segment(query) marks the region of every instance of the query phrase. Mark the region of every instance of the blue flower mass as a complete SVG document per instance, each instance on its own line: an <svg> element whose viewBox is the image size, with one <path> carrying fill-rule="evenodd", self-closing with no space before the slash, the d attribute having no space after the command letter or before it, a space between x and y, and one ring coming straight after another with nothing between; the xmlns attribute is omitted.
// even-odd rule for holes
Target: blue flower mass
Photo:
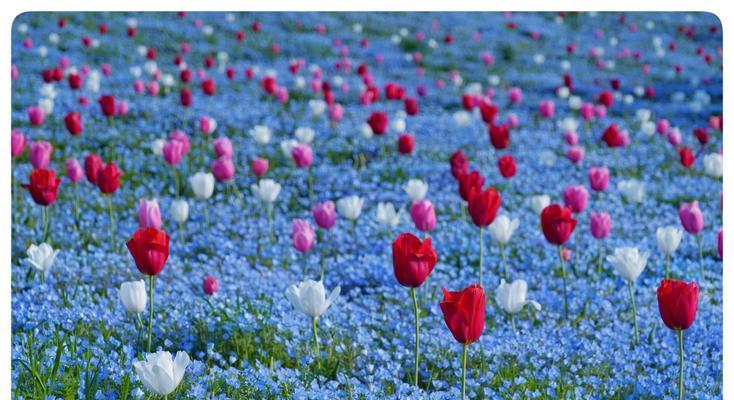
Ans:
<svg viewBox="0 0 734 400"><path fill-rule="evenodd" d="M15 399L160 399L132 366L158 350L187 353L191 361L169 399L456 399L462 397L462 345L454 340L440 307L443 287L454 292L479 282L480 230L470 218L449 160L458 149L468 158L468 171L477 171L502 196L498 214L520 221L502 250L488 228L483 229L482 262L486 320L480 339L467 347L466 397L473 399L673 399L679 395L679 339L661 320L656 291L669 264L669 278L697 283L700 290L694 324L682 332L684 399L722 398L722 173L722 33L718 17L704 13L290 13L144 13L35 12L18 15L12 26L12 392ZM404 231L431 240L439 261L415 292L421 333L417 383L414 378L415 322L413 296L395 277L391 243ZM585 185L588 199L564 248L571 253L561 269L558 246L548 243L530 199L541 194L564 206L564 188ZM152 288L125 244L144 222L169 234L169 255ZM340 287L312 319L285 292L305 280L322 280L325 298ZM106 195L85 177L85 158L92 153L123 171L116 191ZM53 204L41 206L24 187L34 169L54 169L61 181ZM496 297L506 266L510 281L527 281L527 299L538 304L509 315ZM634 247L649 257L640 275L630 284L607 257L621 247ZM146 305L130 313L121 300L121 283L140 280L145 282ZM668 225L683 230L680 244L668 258L659 245L656 230ZM336 203L336 225L326 230L317 224L311 209L326 200ZM704 224L697 234L681 223L680 205L697 201ZM188 178L199 172L213 173L216 178L211 198L196 196ZM591 235L590 212L608 212L612 228L603 240ZM591 189L588 170L607 166L610 177L605 191ZM429 187L419 208L404 189L410 179L420 179ZM509 128L509 146L496 149L488 134L490 124ZM32 261L44 256L41 242L59 251L47 269ZM373 111L387 114L383 135L367 123ZM505 178L497 160L508 154L515 160L516 172ZM156 198L158 213L139 215L140 200ZM65 115L78 112L83 130L74 136ZM319 301L314 285L300 291L300 301ZM645 186L640 200L628 192L631 179ZM266 179L281 185L273 201L265 192ZM364 201L354 220L355 204L338 200L355 195ZM113 113L105 115L103 95L114 96ZM76 177L66 160L74 157L82 166ZM264 172L251 164L257 156L268 161ZM604 133L615 123L618 143ZM52 144L49 161L45 155L41 140ZM496 117L485 116L488 105L497 106ZM405 104L409 98L417 100L417 113ZM564 273L569 313L564 315ZM397 217L381 207L390 201Z"/></svg>

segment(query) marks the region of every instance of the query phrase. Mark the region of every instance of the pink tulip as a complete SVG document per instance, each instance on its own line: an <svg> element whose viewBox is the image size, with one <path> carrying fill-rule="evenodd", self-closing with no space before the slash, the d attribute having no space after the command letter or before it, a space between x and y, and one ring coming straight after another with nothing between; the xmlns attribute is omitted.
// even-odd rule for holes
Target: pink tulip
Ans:
<svg viewBox="0 0 734 400"><path fill-rule="evenodd" d="M566 156L572 163L577 164L583 160L585 156L585 151L583 147L579 146L571 146L568 150L566 154Z"/></svg>
<svg viewBox="0 0 734 400"><path fill-rule="evenodd" d="M127 101L125 100L120 100L116 102L116 107L115 114L119 116L124 116L128 114L129 110L129 106Z"/></svg>
<svg viewBox="0 0 734 400"><path fill-rule="evenodd" d="M564 247L562 250L562 256L564 261L566 262L570 261L573 253L572 252L569 248Z"/></svg>
<svg viewBox="0 0 734 400"><path fill-rule="evenodd" d="M582 118L587 121L592 120L594 117L594 105L591 103L585 103L583 104L582 104L579 111Z"/></svg>
<svg viewBox="0 0 734 400"><path fill-rule="evenodd" d="M336 219L336 215L335 206L332 201L324 201L326 202L319 203L314 206L312 210L312 214L315 221L318 226L323 229L329 229L335 225Z"/></svg>
<svg viewBox="0 0 734 400"><path fill-rule="evenodd" d="M202 284L202 288L205 294L211 296L218 292L220 287L219 282L217 278L213 276L206 276Z"/></svg>
<svg viewBox="0 0 734 400"><path fill-rule="evenodd" d="M199 127L200 131L204 134L209 134L213 133L216 127L216 122L211 118L207 116L202 116L199 120Z"/></svg>
<svg viewBox="0 0 734 400"><path fill-rule="evenodd" d="M343 118L344 112L343 107L338 103L333 103L335 104L331 104L328 108L328 116L330 121L338 122Z"/></svg>
<svg viewBox="0 0 734 400"><path fill-rule="evenodd" d="M611 218L607 212L591 212L590 215L590 223L592 236L597 239L601 239L605 238L609 235L611 228Z"/></svg>
<svg viewBox="0 0 734 400"><path fill-rule="evenodd" d="M506 118L506 122L509 128L514 129L518 127L519 127L519 117L514 113L509 113Z"/></svg>
<svg viewBox="0 0 734 400"><path fill-rule="evenodd" d="M43 124L45 117L45 113L41 107L36 106L32 106L27 109L28 118L31 125L36 126L40 126Z"/></svg>
<svg viewBox="0 0 734 400"><path fill-rule="evenodd" d="M233 146L229 138L225 137L219 137L213 141L213 147L217 157L222 157L226 156L231 158L233 154Z"/></svg>
<svg viewBox="0 0 734 400"><path fill-rule="evenodd" d="M24 150L28 140L27 136L26 136L19 130L15 129L11 131L11 156L15 158L22 154Z"/></svg>
<svg viewBox="0 0 734 400"><path fill-rule="evenodd" d="M594 107L594 113L596 117L601 119L602 118L606 117L607 113L607 109L605 105L599 104Z"/></svg>
<svg viewBox="0 0 734 400"><path fill-rule="evenodd" d="M182 155L187 155L191 147L189 139L186 133L180 130L174 130L170 135L170 139L175 140L181 142L183 146L182 149Z"/></svg>
<svg viewBox="0 0 734 400"><path fill-rule="evenodd" d="M699 207L698 201L694 201L691 203L682 203L679 209L679 217L682 225L687 232L693 234L698 234L704 229L704 220L703 215Z"/></svg>
<svg viewBox="0 0 734 400"><path fill-rule="evenodd" d="M545 100L540 102L539 107L539 112L542 117L547 118L551 118L554 116L555 112L555 103L551 100Z"/></svg>
<svg viewBox="0 0 734 400"><path fill-rule="evenodd" d="M66 175L71 182L76 183L80 181L84 178L84 171L79 162L74 158L72 157L66 160L65 165Z"/></svg>
<svg viewBox="0 0 734 400"><path fill-rule="evenodd" d="M157 96L160 90L160 87L158 83L159 82L153 81L147 83L146 88L147 91L149 95L153 96Z"/></svg>
<svg viewBox="0 0 734 400"><path fill-rule="evenodd" d="M666 119L662 119L662 118L657 120L656 127L657 133L661 135L665 135L667 134L670 127L670 122Z"/></svg>
<svg viewBox="0 0 734 400"><path fill-rule="evenodd" d="M142 228L149 227L157 229L161 229L162 223L161 215L158 203L156 199L149 200L145 199L140 199L138 209L139 226Z"/></svg>
<svg viewBox="0 0 734 400"><path fill-rule="evenodd" d="M254 175L259 178L263 176L268 170L269 166L269 162L266 158L257 157L252 160L251 164L251 168Z"/></svg>
<svg viewBox="0 0 734 400"><path fill-rule="evenodd" d="M140 79L136 79L133 83L133 88L136 94L142 94L145 90L145 85L144 81Z"/></svg>
<svg viewBox="0 0 734 400"><path fill-rule="evenodd" d="M31 143L29 147L29 155L30 161L34 168L39 169L46 169L50 162L53 149L51 143L44 141L36 141Z"/></svg>
<svg viewBox="0 0 734 400"><path fill-rule="evenodd" d="M574 213L578 214L583 212L587 204L588 198L588 193L583 185L577 185L573 186L570 186L564 189L563 193L563 197L565 206L570 208Z"/></svg>
<svg viewBox="0 0 734 400"><path fill-rule="evenodd" d="M295 163L298 168L307 168L311 165L313 161L312 156L312 152L311 148L308 144L302 143L292 148L291 153L292 157Z"/></svg>
<svg viewBox="0 0 734 400"><path fill-rule="evenodd" d="M176 165L180 163L182 159L183 155L183 143L177 140L173 139L169 139L166 143L163 148L163 156L166 162L170 165Z"/></svg>
<svg viewBox="0 0 734 400"><path fill-rule="evenodd" d="M609 169L606 167L594 167L589 169L588 174L591 189L597 192L601 192L605 191L608 185L610 176Z"/></svg>
<svg viewBox="0 0 734 400"><path fill-rule="evenodd" d="M564 140L568 145L573 146L578 144L578 137L577 133L572 131L569 131L564 133Z"/></svg>
<svg viewBox="0 0 734 400"><path fill-rule="evenodd" d="M667 139L670 144L676 147L680 145L682 141L681 135L679 130L677 129L670 129L667 134Z"/></svg>
<svg viewBox="0 0 734 400"><path fill-rule="evenodd" d="M292 225L291 234L294 248L300 252L305 253L311 250L315 242L315 234L313 229L307 221L299 219L296 219Z"/></svg>
<svg viewBox="0 0 734 400"><path fill-rule="evenodd" d="M430 200L425 199L413 203L410 209L410 214L417 229L421 231L430 231L434 229L436 224L436 217L434 207Z"/></svg>
<svg viewBox="0 0 734 400"><path fill-rule="evenodd" d="M509 89L508 88L508 93L509 101L514 104L518 104L521 102L522 98L522 90L518 87L513 87Z"/></svg>
<svg viewBox="0 0 734 400"><path fill-rule="evenodd" d="M211 166L211 170L216 179L221 182L230 180L234 177L235 171L235 167L231 157L220 157L212 162Z"/></svg>

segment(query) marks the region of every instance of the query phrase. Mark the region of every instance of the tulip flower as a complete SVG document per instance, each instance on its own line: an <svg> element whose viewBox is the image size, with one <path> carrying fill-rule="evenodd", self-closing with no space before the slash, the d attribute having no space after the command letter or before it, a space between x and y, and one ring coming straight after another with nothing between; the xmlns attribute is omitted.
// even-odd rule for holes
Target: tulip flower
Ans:
<svg viewBox="0 0 734 400"><path fill-rule="evenodd" d="M362 208L364 204L364 199L355 195L340 198L336 204L339 214L343 217L351 221L352 221L352 231L354 231L358 219L361 213Z"/></svg>
<svg viewBox="0 0 734 400"><path fill-rule="evenodd" d="M235 174L235 167L231 157L224 156L226 157L220 157L213 161L211 165L211 172L218 182L227 182L233 179ZM236 188L236 184L232 187Z"/></svg>
<svg viewBox="0 0 734 400"><path fill-rule="evenodd" d="M634 179L626 180L618 182L618 188L623 195L626 200L631 203L640 203L644 201L645 195L645 187L644 183Z"/></svg>
<svg viewBox="0 0 734 400"><path fill-rule="evenodd" d="M159 207L157 199L147 200L149 199L140 199L138 209L139 227L151 227L157 229L161 229L162 225L162 221Z"/></svg>
<svg viewBox="0 0 734 400"><path fill-rule="evenodd" d="M188 219L189 207L187 201L182 199L172 201L171 210L172 219L178 224L180 241L183 243L184 242L183 227L183 223Z"/></svg>
<svg viewBox="0 0 734 400"><path fill-rule="evenodd" d="M164 399L178 387L190 362L189 355L183 351L176 352L175 360L169 352L161 350L155 353L147 354L145 361L134 361L133 365L140 380L148 390L158 396L163 396Z"/></svg>
<svg viewBox="0 0 734 400"><path fill-rule="evenodd" d="M103 163L100 157L96 154L90 154L85 157L84 161L84 165L85 175L88 181L93 184L96 185L99 170L103 167Z"/></svg>
<svg viewBox="0 0 734 400"><path fill-rule="evenodd" d="M335 206L332 201L325 201L327 202L320 203L313 207L312 212L313 217L317 225L322 229L329 229L335 225L336 219L336 215Z"/></svg>
<svg viewBox="0 0 734 400"><path fill-rule="evenodd" d="M209 296L213 295L219 291L219 281L216 277L212 276L206 276L203 281L202 288L205 294Z"/></svg>
<svg viewBox="0 0 734 400"><path fill-rule="evenodd" d="M494 187L490 187L483 191L473 191L468 206L468 211L474 223L479 229L479 245L480 249L479 260L479 281L481 287L483 282L483 263L484 241L483 236L485 227L489 226L494 220L501 203L501 197L498 191Z"/></svg>
<svg viewBox="0 0 734 400"><path fill-rule="evenodd" d="M104 196L108 208L109 218L110 242L113 248L115 247L115 222L113 206L110 197L119 187L120 184L119 179L123 174L123 172L118 170L117 165L112 161L101 166L98 171L96 180L96 184Z"/></svg>
<svg viewBox="0 0 734 400"><path fill-rule="evenodd" d="M217 157L232 157L234 152L233 145L230 139L226 137L219 137L213 141L212 144L214 151Z"/></svg>
<svg viewBox="0 0 734 400"><path fill-rule="evenodd" d="M680 228L673 226L668 226L666 227L659 227L656 232L656 235L658 246L665 255L665 279L669 279L669 266L671 257L678 247L682 238L683 232Z"/></svg>
<svg viewBox="0 0 734 400"><path fill-rule="evenodd" d="M466 384L466 366L468 345L478 340L482 333L485 322L485 307L486 303L484 291L481 286L475 285L471 285L458 292L447 291L444 287L442 289L444 296L440 306L446 324L457 342L463 345L462 392L462 400L465 400Z"/></svg>
<svg viewBox="0 0 734 400"><path fill-rule="evenodd" d="M514 158L509 153L499 158L497 162L500 173L505 179L510 179L516 174L517 170L516 162Z"/></svg>
<svg viewBox="0 0 734 400"><path fill-rule="evenodd" d="M257 143L262 145L267 144L270 140L272 136L272 131L266 126L261 125L257 125L252 128L249 132L250 136L254 138Z"/></svg>
<svg viewBox="0 0 734 400"><path fill-rule="evenodd" d="M450 167L452 175L456 180L462 175L468 173L468 159L461 150L457 150L457 151L453 153L450 159Z"/></svg>
<svg viewBox="0 0 734 400"><path fill-rule="evenodd" d="M275 242L275 237L273 233L272 223L273 213L272 204L277 198L280 192L281 188L280 184L270 179L262 179L256 184L252 184L251 187L253 194L259 198L263 204L265 214L268 220L269 230L269 235L271 244Z"/></svg>
<svg viewBox="0 0 734 400"><path fill-rule="evenodd" d="M606 167L595 167L588 170L588 175L590 186L592 190L598 193L605 191L608 185L610 176L609 169Z"/></svg>
<svg viewBox="0 0 734 400"><path fill-rule="evenodd" d="M623 277L627 281L632 307L632 313L634 324L634 336L635 344L639 344L639 335L636 317L636 308L633 287L634 282L644 269L646 265L648 257L648 253L644 252L641 253L636 247L622 247L615 249L612 255L607 256L607 260L614 265L619 275Z"/></svg>
<svg viewBox="0 0 734 400"><path fill-rule="evenodd" d="M505 279L509 279L509 275L506 262L505 253L505 246L510 240L514 232L519 225L519 221L517 218L510 220L510 218L505 215L500 215L490 224L488 229L492 238L499 244L500 253L504 272Z"/></svg>
<svg viewBox="0 0 734 400"><path fill-rule="evenodd" d="M67 129L69 133L73 136L77 136L81 134L83 130L83 126L80 114L76 112L68 112L64 118L64 122Z"/></svg>
<svg viewBox="0 0 734 400"><path fill-rule="evenodd" d="M53 249L52 246L45 242L38 245L33 244L26 250L27 257L26 262L40 272L40 278L42 285L45 281L45 272L49 271L52 266L54 261L60 250Z"/></svg>
<svg viewBox="0 0 734 400"><path fill-rule="evenodd" d="M215 179L213 173L197 172L197 173L189 177L189 183L196 198L201 201L204 202L213 195ZM209 225L208 210L205 204L203 205L206 228L208 231Z"/></svg>
<svg viewBox="0 0 734 400"><path fill-rule="evenodd" d="M682 226L689 234L695 235L698 247L699 259L699 264L701 276L701 283L702 285L705 278L703 260L702 237L701 232L704 227L704 219L698 201L694 201L691 203L682 203L679 209L679 215Z"/></svg>
<svg viewBox="0 0 734 400"><path fill-rule="evenodd" d="M148 332L148 352L150 352L152 337L152 329L154 310L153 294L154 278L163 270L169 254L169 246L170 238L166 232L154 228L144 227L138 229L126 245L139 271L145 275L149 276L149 286L150 310Z"/></svg>
<svg viewBox="0 0 734 400"><path fill-rule="evenodd" d="M666 326L677 333L679 344L679 361L680 359L678 390L679 394L678 399L682 400L684 388L683 378L684 366L683 343L683 331L689 328L694 322L698 305L699 289L698 285L694 282L687 284L682 281L662 279L660 286L657 289L657 295L659 311L661 318Z"/></svg>
<svg viewBox="0 0 734 400"><path fill-rule="evenodd" d="M315 234L313 229L307 221L299 219L296 219L292 226L291 232L293 247L301 253L306 253L312 249L315 242Z"/></svg>
<svg viewBox="0 0 734 400"><path fill-rule="evenodd" d="M140 318L140 313L146 308L147 298L145 283L143 280L124 282L120 285L119 294L120 299L124 307L127 312L136 314L139 322L142 326L142 321Z"/></svg>
<svg viewBox="0 0 734 400"><path fill-rule="evenodd" d="M566 282L565 261L563 255L563 245L569 238L573 232L578 221L572 217L572 211L557 204L551 204L543 209L540 216L541 220L541 227L545 237L548 242L557 246L560 260L563 283L564 303L564 316L568 318L567 282Z"/></svg>
<svg viewBox="0 0 734 400"><path fill-rule="evenodd" d="M313 158L311 146L305 143L301 143L294 146L291 150L291 156L295 164L298 168L307 170L308 191L309 199L313 200L313 174L310 167L313 162Z"/></svg>
<svg viewBox="0 0 734 400"><path fill-rule="evenodd" d="M547 195L535 195L528 198L528 206L535 214L540 215L543 210L550 204L550 197Z"/></svg>
<svg viewBox="0 0 734 400"><path fill-rule="evenodd" d="M723 155L716 153L712 153L704 156L703 161L705 172L706 174L715 179L720 179L723 175Z"/></svg>
<svg viewBox="0 0 734 400"><path fill-rule="evenodd" d="M427 192L428 188L428 184L422 180L418 179L410 179L407 183L403 188L405 192L411 200L413 202L421 201L425 196Z"/></svg>
<svg viewBox="0 0 734 400"><path fill-rule="evenodd" d="M35 169L46 169L50 163L53 147L50 142L42 141L35 141L30 144L29 149L29 158L32 165Z"/></svg>
<svg viewBox="0 0 734 400"><path fill-rule="evenodd" d="M41 205L43 224L43 228L41 240L45 241L48 234L50 220L48 207L56 201L58 188L62 180L56 177L55 170L35 169L31 171L28 184L22 184L22 187L28 191L36 204Z"/></svg>
<svg viewBox="0 0 734 400"><path fill-rule="evenodd" d="M297 285L294 284L288 287L286 294L287 299L290 301L294 308L298 309L312 319L312 329L316 356L318 357L320 353L317 329L317 320L331 305L338 297L340 292L340 287L338 286L330 292L328 298L326 296L326 290L323 285L322 281L307 280L301 282Z"/></svg>
<svg viewBox="0 0 734 400"><path fill-rule="evenodd" d="M386 227L390 230L394 229L398 225L400 221L400 213L396 211L396 210L392 203L388 202L386 203L380 202L377 207L376 216L377 221L382 225Z"/></svg>
<svg viewBox="0 0 734 400"><path fill-rule="evenodd" d="M461 198L468 203L474 192L481 192L481 188L483 187L485 180L478 171L472 171L472 172L459 175L458 179L459 185L459 193Z"/></svg>
<svg viewBox="0 0 734 400"><path fill-rule="evenodd" d="M590 215L590 223L591 233L594 238L598 240L602 240L608 236L611 230L611 218L607 212L592 212ZM599 249L597 263L597 274L601 275L602 269L602 259L604 250L603 246L599 246Z"/></svg>
<svg viewBox="0 0 734 400"><path fill-rule="evenodd" d="M533 306L537 311L541 311L541 305L535 301L531 300L526 300L527 286L527 282L521 279L516 280L509 284L506 283L505 279L501 279L500 284L496 290L495 300L502 310L509 314L510 314L513 332L516 332L515 321L514 314L521 312L525 305L529 304Z"/></svg>
<svg viewBox="0 0 734 400"><path fill-rule="evenodd" d="M252 160L251 164L251 168L253 173L258 179L262 177L268 170L269 166L269 162L266 158L257 157Z"/></svg>
<svg viewBox="0 0 734 400"><path fill-rule="evenodd" d="M180 180L178 171L175 166L181 162L184 151L184 143L178 140L174 139L169 139L166 143L163 148L163 156L165 160L171 167L173 172L175 183L175 196L179 198L180 190Z"/></svg>
<svg viewBox="0 0 734 400"><path fill-rule="evenodd" d="M432 271L437 261L437 255L432 246L431 238L427 237L423 242L415 236L409 233L403 233L396 238L392 245L393 263L394 273L397 280L402 286L410 287L411 296L413 300L415 321L415 385L418 386L419 357L419 332L420 332L418 303L416 295L416 288L422 285L425 280Z"/></svg>
<svg viewBox="0 0 734 400"><path fill-rule="evenodd" d="M578 185L574 186L570 186L565 188L563 192L563 197L565 206L573 211L575 218L584 211L588 200L588 193L583 185ZM580 236L577 234L576 241L576 248L575 252L576 256L576 261L574 271L577 269L580 263L580 252L579 248Z"/></svg>
<svg viewBox="0 0 734 400"><path fill-rule="evenodd" d="M42 125L44 121L45 117L45 113L44 109L38 106L32 106L27 109L28 120L31 125L37 127Z"/></svg>
<svg viewBox="0 0 734 400"><path fill-rule="evenodd" d="M410 210L410 214L417 229L424 232L434 230L436 223L436 219L435 210L433 204L430 200L425 199L423 200L414 202L411 206Z"/></svg>

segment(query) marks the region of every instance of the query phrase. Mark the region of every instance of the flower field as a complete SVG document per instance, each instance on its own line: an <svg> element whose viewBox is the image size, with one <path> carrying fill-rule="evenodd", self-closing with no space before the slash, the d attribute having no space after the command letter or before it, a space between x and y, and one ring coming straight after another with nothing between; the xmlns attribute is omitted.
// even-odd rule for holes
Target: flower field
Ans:
<svg viewBox="0 0 734 400"><path fill-rule="evenodd" d="M14 399L497 399L705 399L722 397L722 229L723 149L721 24L711 13L21 13L12 26L12 391Z"/></svg>

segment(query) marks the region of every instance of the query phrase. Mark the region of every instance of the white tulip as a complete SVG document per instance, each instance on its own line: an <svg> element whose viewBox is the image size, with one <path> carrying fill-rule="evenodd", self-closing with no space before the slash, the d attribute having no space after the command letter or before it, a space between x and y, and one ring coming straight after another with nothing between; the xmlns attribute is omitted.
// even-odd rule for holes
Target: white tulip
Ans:
<svg viewBox="0 0 734 400"><path fill-rule="evenodd" d="M60 250L54 250L48 243L42 243L39 245L32 244L27 250L27 257L26 262L42 273L50 270L59 251Z"/></svg>
<svg viewBox="0 0 734 400"><path fill-rule="evenodd" d="M634 179L624 180L618 183L618 188L622 193L625 198L630 202L635 203L640 203L644 200L645 196L645 187L644 183Z"/></svg>
<svg viewBox="0 0 734 400"><path fill-rule="evenodd" d="M272 136L272 132L269 127L261 125L257 125L249 130L249 134L255 139L255 141L262 145L267 144L270 140Z"/></svg>
<svg viewBox="0 0 734 400"><path fill-rule="evenodd" d="M550 204L550 196L542 194L544 195L537 195L533 196L528 199L528 205L531 210L538 215L540 215L543 209Z"/></svg>
<svg viewBox="0 0 734 400"><path fill-rule="evenodd" d="M579 122L575 119L571 117L567 117L562 120L558 123L559 126L563 132L576 132L579 124Z"/></svg>
<svg viewBox="0 0 734 400"><path fill-rule="evenodd" d="M196 198L200 200L205 200L211 197L214 190L215 178L212 173L206 172L199 172L188 178L189 182Z"/></svg>
<svg viewBox="0 0 734 400"><path fill-rule="evenodd" d="M669 256L675 252L679 245L681 241L683 234L683 230L675 226L668 226L666 227L659 227L656 232L657 243L659 247L662 252Z"/></svg>
<svg viewBox="0 0 734 400"><path fill-rule="evenodd" d="M636 112L636 116L637 120L641 123L644 123L649 121L651 117L651 111L643 108L644 109L638 109Z"/></svg>
<svg viewBox="0 0 734 400"><path fill-rule="evenodd" d="M120 287L119 294L120 299L124 307L128 313L139 313L145 310L147 298L145 282L142 280L135 281L123 282Z"/></svg>
<svg viewBox="0 0 734 400"><path fill-rule="evenodd" d="M326 291L322 282L307 279L301 282L297 285L293 284L287 288L286 296L293 306L305 314L313 318L317 318L321 316L337 298L340 292L339 286L332 290L327 299Z"/></svg>
<svg viewBox="0 0 734 400"><path fill-rule="evenodd" d="M361 213L362 208L364 203L364 199L358 196L354 195L339 199L337 202L337 209L340 215L350 220L354 221L358 219Z"/></svg>
<svg viewBox="0 0 734 400"><path fill-rule="evenodd" d="M134 78L139 78L142 74L142 69L138 66L131 66L129 70L131 74Z"/></svg>
<svg viewBox="0 0 734 400"><path fill-rule="evenodd" d="M652 121L647 121L643 123L642 122L641 129L642 133L647 137L652 137L656 132L656 123Z"/></svg>
<svg viewBox="0 0 734 400"><path fill-rule="evenodd" d="M52 99L48 98L43 98L38 101L38 107L39 107L44 111L45 115L51 115L53 112L54 107L54 103Z"/></svg>
<svg viewBox="0 0 734 400"><path fill-rule="evenodd" d="M496 290L496 294L495 299L498 305L506 312L510 314L517 314L528 304L532 305L536 310L541 311L541 305L534 300L526 300L527 286L527 282L521 279L516 280L509 284L503 279Z"/></svg>
<svg viewBox="0 0 734 400"><path fill-rule="evenodd" d="M171 207L172 216L173 220L177 222L177 223L181 223L185 222L188 218L189 208L188 203L184 200L174 200Z"/></svg>
<svg viewBox="0 0 734 400"><path fill-rule="evenodd" d="M394 119L391 123L391 127L393 131L397 133L401 133L405 132L406 128L406 124L405 120L401 118L396 118L398 119Z"/></svg>
<svg viewBox="0 0 734 400"><path fill-rule="evenodd" d="M271 179L262 179L256 184L251 184L251 189L254 195L256 196L262 201L266 203L270 203L274 202L277 198L279 194L281 189L281 185Z"/></svg>
<svg viewBox="0 0 734 400"><path fill-rule="evenodd" d="M158 139L154 140L151 144L151 151L152 151L154 155L161 156L163 155L163 149L166 143L167 142L163 139Z"/></svg>
<svg viewBox="0 0 734 400"><path fill-rule="evenodd" d="M471 118L471 114L468 112L464 110L459 110L461 111L456 111L452 116L454 121L457 126L462 127L467 126L470 122Z"/></svg>
<svg viewBox="0 0 734 400"><path fill-rule="evenodd" d="M187 353L183 351L178 351L174 360L171 353L162 350L155 353L148 354L145 361L135 361L133 365L137 373L139 378L147 389L159 396L166 396L173 392L180 383L184 375L186 367L190 364L190 359Z"/></svg>
<svg viewBox="0 0 734 400"><path fill-rule="evenodd" d="M510 220L510 218L503 214L498 216L492 223L488 228L491 235L494 240L503 245L508 243L519 224L519 220L517 218Z"/></svg>
<svg viewBox="0 0 734 400"><path fill-rule="evenodd" d="M723 158L720 154L716 153L712 153L704 156L703 161L705 169L706 174L713 178L719 178L723 176Z"/></svg>
<svg viewBox="0 0 734 400"><path fill-rule="evenodd" d="M298 141L290 139L288 139L280 142L280 146L283 154L286 158L291 159L292 157L292 149L299 145Z"/></svg>
<svg viewBox="0 0 734 400"><path fill-rule="evenodd" d="M400 213L396 211L392 203L388 202L386 203L378 202L376 217L379 223L391 229L393 229L397 226L400 221Z"/></svg>
<svg viewBox="0 0 734 400"><path fill-rule="evenodd" d="M371 128L368 123L363 123L360 128L360 131L361 135L364 139L368 139L372 138L374 134Z"/></svg>
<svg viewBox="0 0 734 400"><path fill-rule="evenodd" d="M308 105L312 115L317 117L322 115L325 111L327 106L325 102L325 101L318 99L311 99L313 100L309 100Z"/></svg>
<svg viewBox="0 0 734 400"><path fill-rule="evenodd" d="M44 98L53 99L57 96L57 92L55 89L55 85L51 83L47 84L43 84L39 90L39 94Z"/></svg>
<svg viewBox="0 0 734 400"><path fill-rule="evenodd" d="M309 144L312 142L315 136L315 131L308 127L300 127L295 130L295 135L299 142Z"/></svg>
<svg viewBox="0 0 734 400"><path fill-rule="evenodd" d="M410 179L404 187L403 189L412 201L418 201L422 200L425 196L427 192L428 188L428 184L422 180L418 179Z"/></svg>
<svg viewBox="0 0 734 400"><path fill-rule="evenodd" d="M631 282L635 281L645 267L648 259L648 253L644 252L640 252L636 247L622 247L615 249L613 254L606 257L607 260L614 265L617 271L622 277Z"/></svg>
<svg viewBox="0 0 734 400"><path fill-rule="evenodd" d="M51 44L56 45L59 43L60 39L59 35L57 33L53 32L54 33L50 33L48 37L48 40Z"/></svg>

